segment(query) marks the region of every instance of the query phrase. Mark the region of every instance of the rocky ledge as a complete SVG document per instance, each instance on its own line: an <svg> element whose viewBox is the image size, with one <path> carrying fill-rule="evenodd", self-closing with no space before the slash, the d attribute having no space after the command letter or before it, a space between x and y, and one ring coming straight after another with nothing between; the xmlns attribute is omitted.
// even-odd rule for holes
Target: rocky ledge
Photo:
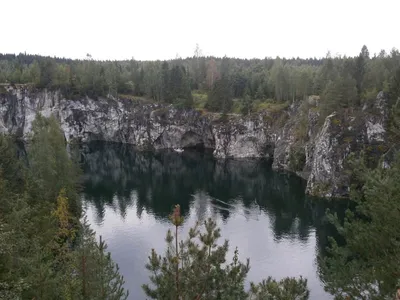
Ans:
<svg viewBox="0 0 400 300"><path fill-rule="evenodd" d="M106 98L70 100L63 97L59 91L33 90L28 88L7 86L0 93L0 133L12 134L27 140L31 131L31 125L37 113L47 116L54 115L60 122L67 141L72 142L106 141L130 144L139 149L197 148L212 149L215 158L269 158L273 160L272 168L292 171L307 179L307 193L319 196L328 197L347 196L349 187L348 179L345 172L345 161L350 153L365 150L375 154L383 153L387 144L387 123L388 119L387 98L383 92L379 93L375 101L360 111L348 111L339 114L333 113L321 121L317 101L309 100L300 105L293 104L288 109L277 112L268 112L247 116L204 113L195 110L177 109L171 106L122 99L116 100Z"/></svg>

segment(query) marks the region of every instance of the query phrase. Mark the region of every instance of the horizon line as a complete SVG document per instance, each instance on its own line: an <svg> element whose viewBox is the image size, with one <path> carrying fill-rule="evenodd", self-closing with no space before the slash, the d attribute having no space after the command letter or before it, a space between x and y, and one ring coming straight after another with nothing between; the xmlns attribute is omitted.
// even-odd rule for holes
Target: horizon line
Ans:
<svg viewBox="0 0 400 300"><path fill-rule="evenodd" d="M230 59L247 60L273 60L277 59L290 60L321 60L325 59L329 56L331 58L354 58L358 55L353 56L340 53L336 52L337 53L333 54L328 50L325 56L311 56L305 57L295 56L287 57L278 55L274 57L270 56L258 57L254 57L250 58L244 57L227 56L203 55L197 57L202 58L207 58L222 59L226 57ZM140 62L148 62L167 61L184 60L191 59L196 57L195 55L191 56L182 57L177 53L176 58L162 59L135 59L133 55L131 58L117 59L97 59L92 57L92 60L97 61L103 62L112 61L130 61L132 60ZM11 55L19 56L20 55L33 56L37 56L56 59L75 60L80 61L87 60L88 55L92 55L90 53L86 53L83 58L75 58L64 56L37 54L29 53L27 51L18 53L16 52L12 53L8 52L0 52L0 56ZM381 49L380 52L383 50L388 55L393 51L400 51L396 47L392 47L389 52L385 49ZM375 57L380 53L373 53L371 57Z"/></svg>

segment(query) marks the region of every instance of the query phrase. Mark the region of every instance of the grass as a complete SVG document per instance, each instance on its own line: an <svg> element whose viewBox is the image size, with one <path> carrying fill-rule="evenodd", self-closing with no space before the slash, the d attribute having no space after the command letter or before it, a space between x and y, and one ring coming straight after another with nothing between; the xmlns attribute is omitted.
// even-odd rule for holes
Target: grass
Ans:
<svg viewBox="0 0 400 300"><path fill-rule="evenodd" d="M253 113L268 112L275 113L280 112L288 108L289 104L288 102L278 102L271 99L264 100L262 99L253 100ZM205 108L207 101L207 92L196 90L192 92L193 100L193 108L199 111L204 115L209 112ZM144 103L154 103L155 101L149 98L130 95L128 94L118 94L119 98L124 99L135 101L140 101ZM237 98L233 99L232 114L241 114L243 111L243 105L241 99Z"/></svg>
<svg viewBox="0 0 400 300"><path fill-rule="evenodd" d="M132 95L128 94L118 94L118 98L127 100L138 101L146 103L154 103L155 101L149 98L137 96Z"/></svg>
<svg viewBox="0 0 400 300"><path fill-rule="evenodd" d="M194 108L199 110L203 110L206 104L207 100L207 93L206 93L199 91L194 91L192 92Z"/></svg>
<svg viewBox="0 0 400 300"><path fill-rule="evenodd" d="M233 99L232 112L233 113L240 114L242 113L242 109L243 107L241 101L241 99Z"/></svg>
<svg viewBox="0 0 400 300"><path fill-rule="evenodd" d="M278 102L274 100L270 99L265 100L263 99L255 99L257 100L253 100L253 105L252 110L254 113L267 112L273 113L277 113L281 112L289 107L289 103L287 102ZM241 100L242 99L235 98L233 100L232 113L239 114L243 113L243 104Z"/></svg>
<svg viewBox="0 0 400 300"><path fill-rule="evenodd" d="M289 104L288 102L278 102L271 99L263 100L265 99L254 99L253 102L253 112L257 113L266 111L267 112L271 112L273 113L280 112L288 108ZM194 108L200 111L205 111L205 107L207 100L207 93L202 91L197 90L192 92ZM240 98L234 98L231 113L236 114L241 114L243 111L243 104Z"/></svg>
<svg viewBox="0 0 400 300"><path fill-rule="evenodd" d="M254 112L261 112L265 111L274 113L283 111L289 107L289 103L287 102L277 102L271 99L263 100L257 99L259 100L254 100L253 109Z"/></svg>

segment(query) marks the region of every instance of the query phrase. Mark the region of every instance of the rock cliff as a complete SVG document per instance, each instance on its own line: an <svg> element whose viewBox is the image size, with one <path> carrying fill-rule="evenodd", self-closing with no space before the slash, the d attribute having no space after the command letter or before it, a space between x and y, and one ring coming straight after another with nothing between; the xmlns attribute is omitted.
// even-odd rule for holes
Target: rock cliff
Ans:
<svg viewBox="0 0 400 300"><path fill-rule="evenodd" d="M47 116L54 115L60 122L67 142L105 141L129 144L139 149L199 148L211 149L216 158L269 158L273 160L273 168L292 171L307 179L307 193L321 196L345 196L348 192L348 180L344 171L346 158L350 153L363 149L375 153L382 153L386 144L387 134L386 130L388 117L387 100L384 93L379 93L376 101L357 112L351 111L339 114L333 113L321 121L318 112L318 105L306 102L302 105L292 105L289 109L274 113L270 112L248 116L233 115L205 114L195 110L177 109L171 106L128 100L114 100L105 98L72 100L66 99L57 91L31 90L27 88L7 86L0 93L0 133L12 134L24 139L29 139L32 123L37 113Z"/></svg>

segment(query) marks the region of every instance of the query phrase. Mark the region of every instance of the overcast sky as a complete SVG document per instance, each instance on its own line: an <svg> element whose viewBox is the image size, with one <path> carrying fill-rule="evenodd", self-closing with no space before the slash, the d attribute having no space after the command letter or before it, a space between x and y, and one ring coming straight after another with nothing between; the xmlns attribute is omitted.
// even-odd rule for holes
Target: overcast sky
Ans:
<svg viewBox="0 0 400 300"><path fill-rule="evenodd" d="M243 58L286 57L323 57L329 49L333 55L338 54L356 55L365 43L372 54L383 49L389 51L394 47L400 49L400 39L398 33L400 26L398 15L400 0L329 0L243 0L239 1L205 0L106 0L3 0L1 4L0 31L0 53L16 53L23 52L46 55L82 58L89 52L95 59L126 59L133 58L143 60L166 59L175 58L177 54L182 57L192 56L197 42L205 55L239 57Z"/></svg>

